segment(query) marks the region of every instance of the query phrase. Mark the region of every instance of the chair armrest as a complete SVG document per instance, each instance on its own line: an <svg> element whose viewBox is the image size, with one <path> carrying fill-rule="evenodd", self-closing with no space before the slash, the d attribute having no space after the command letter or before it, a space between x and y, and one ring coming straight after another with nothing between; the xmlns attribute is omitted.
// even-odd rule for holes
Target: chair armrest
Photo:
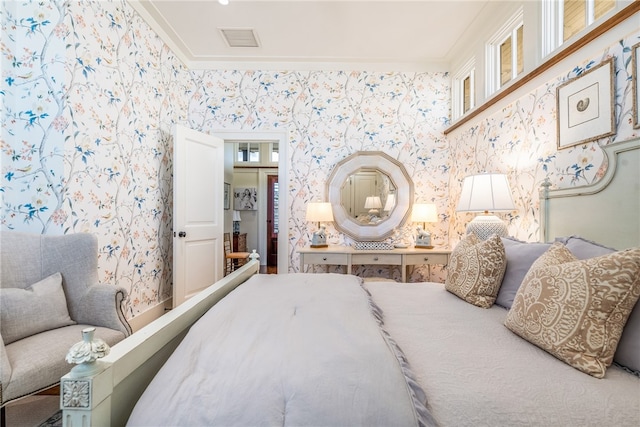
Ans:
<svg viewBox="0 0 640 427"><path fill-rule="evenodd" d="M128 294L125 289L121 287L106 285L94 285L87 288L87 293L82 297L80 313L75 320L78 323L105 327L123 332L128 337L132 332L131 327L127 321L122 310L122 303Z"/></svg>
<svg viewBox="0 0 640 427"><path fill-rule="evenodd" d="M4 402L2 390L9 384L11 378L12 372L12 368L6 352L4 343L0 336L0 404L1 406Z"/></svg>

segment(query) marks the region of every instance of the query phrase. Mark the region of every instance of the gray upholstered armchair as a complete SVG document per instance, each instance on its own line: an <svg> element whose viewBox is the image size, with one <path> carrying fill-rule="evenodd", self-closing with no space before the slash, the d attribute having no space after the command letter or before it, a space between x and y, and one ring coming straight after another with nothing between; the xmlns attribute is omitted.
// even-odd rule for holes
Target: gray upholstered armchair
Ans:
<svg viewBox="0 0 640 427"><path fill-rule="evenodd" d="M121 305L127 294L125 289L116 286L99 284L97 271L98 251L97 237L85 233L56 236L3 231L0 234L0 326L2 337L0 344L0 401L3 411L6 403L38 392L57 384L62 376L72 368L64 359L71 345L82 339L82 329L91 326L96 326L95 336L113 345L131 334L131 329L124 316Z"/></svg>

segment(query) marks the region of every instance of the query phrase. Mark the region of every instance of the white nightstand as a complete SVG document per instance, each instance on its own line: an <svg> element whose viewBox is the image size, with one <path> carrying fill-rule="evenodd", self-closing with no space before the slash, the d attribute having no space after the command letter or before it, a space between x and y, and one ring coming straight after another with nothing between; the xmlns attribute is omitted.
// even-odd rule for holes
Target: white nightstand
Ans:
<svg viewBox="0 0 640 427"><path fill-rule="evenodd" d="M306 247L298 251L300 255L300 272L304 271L307 264L324 265L340 265L346 267L346 274L351 274L353 265L392 265L399 266L401 270L402 282L406 282L407 274L407 267L413 267L417 265L429 265L436 264L447 265L451 251L447 249L418 249L414 248L381 250L357 250L351 247L343 246L330 246L326 248L314 248Z"/></svg>

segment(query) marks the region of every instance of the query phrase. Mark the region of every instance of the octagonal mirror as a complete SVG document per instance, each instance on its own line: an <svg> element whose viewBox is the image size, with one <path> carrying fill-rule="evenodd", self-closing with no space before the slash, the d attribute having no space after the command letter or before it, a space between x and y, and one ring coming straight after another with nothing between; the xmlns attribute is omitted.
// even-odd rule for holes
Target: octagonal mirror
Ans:
<svg viewBox="0 0 640 427"><path fill-rule="evenodd" d="M379 241L391 235L396 227L404 224L411 210L413 195L413 183L402 164L385 153L376 151L356 152L335 165L327 184L328 198L333 210L335 228L358 241Z"/></svg>

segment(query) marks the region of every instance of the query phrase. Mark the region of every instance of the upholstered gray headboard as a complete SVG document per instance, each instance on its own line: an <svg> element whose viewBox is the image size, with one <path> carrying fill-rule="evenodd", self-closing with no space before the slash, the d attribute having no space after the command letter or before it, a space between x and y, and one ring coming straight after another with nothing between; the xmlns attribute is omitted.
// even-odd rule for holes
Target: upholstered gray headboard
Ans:
<svg viewBox="0 0 640 427"><path fill-rule="evenodd" d="M551 242L557 237L575 235L618 249L640 246L640 138L608 145L604 147L608 163L608 168L603 178L593 185L563 189L551 190L543 186L540 203L541 215L541 241Z"/></svg>

